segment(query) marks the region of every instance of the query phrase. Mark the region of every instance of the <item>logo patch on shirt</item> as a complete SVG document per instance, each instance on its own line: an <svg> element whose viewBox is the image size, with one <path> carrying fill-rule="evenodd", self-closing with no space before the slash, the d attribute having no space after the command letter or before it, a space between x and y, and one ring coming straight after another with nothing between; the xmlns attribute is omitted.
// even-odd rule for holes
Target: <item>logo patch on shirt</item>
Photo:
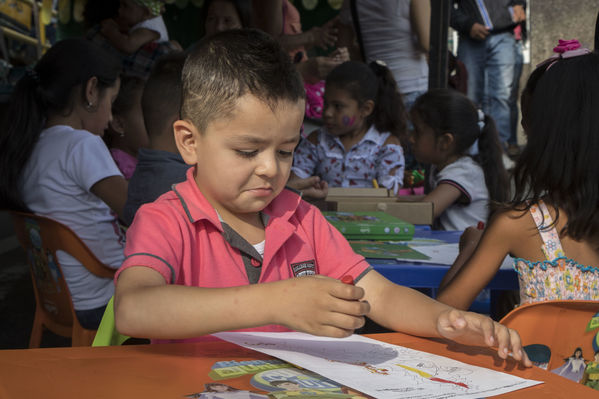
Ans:
<svg viewBox="0 0 599 399"><path fill-rule="evenodd" d="M291 264L291 266L294 277L298 277L310 275L315 275L316 273L315 261L313 260L305 261Z"/></svg>

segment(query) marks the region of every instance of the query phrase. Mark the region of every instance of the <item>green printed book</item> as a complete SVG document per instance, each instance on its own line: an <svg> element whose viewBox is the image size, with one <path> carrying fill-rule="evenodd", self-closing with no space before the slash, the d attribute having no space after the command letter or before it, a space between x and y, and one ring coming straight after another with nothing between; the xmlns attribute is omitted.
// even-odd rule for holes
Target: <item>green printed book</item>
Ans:
<svg viewBox="0 0 599 399"><path fill-rule="evenodd" d="M403 244L397 244L385 242L369 241L350 241L350 245L355 252L367 258L376 259L386 259L409 260L429 260L430 257L413 249L407 245Z"/></svg>
<svg viewBox="0 0 599 399"><path fill-rule="evenodd" d="M328 211L323 213L328 222L336 228L349 240L384 240L391 241L410 240L414 234L414 225L383 212L336 212Z"/></svg>

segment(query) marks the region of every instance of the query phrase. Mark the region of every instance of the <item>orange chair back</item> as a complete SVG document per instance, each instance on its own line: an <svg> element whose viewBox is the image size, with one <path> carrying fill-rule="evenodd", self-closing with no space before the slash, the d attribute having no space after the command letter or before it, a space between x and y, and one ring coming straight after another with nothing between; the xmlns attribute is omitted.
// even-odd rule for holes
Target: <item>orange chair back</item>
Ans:
<svg viewBox="0 0 599 399"><path fill-rule="evenodd" d="M77 320L70 293L57 257L57 251L64 251L76 259L88 270L99 277L113 278L115 271L101 263L77 235L68 227L52 219L32 214L19 212L12 212L16 234L21 245L25 251L30 269L36 302L36 307L33 326L29 344L29 348L40 347L44 327L59 335L72 338L72 346L88 346L92 344L96 331L83 328Z"/></svg>
<svg viewBox="0 0 599 399"><path fill-rule="evenodd" d="M499 322L519 332L525 347L529 345L539 344L547 346L550 350L550 356L547 370L553 370L563 365L565 360L572 356L577 348L581 348L583 357L588 361L593 360L595 351L598 346L599 318L599 301L571 300L555 300L551 301L544 301L522 305L509 313Z"/></svg>

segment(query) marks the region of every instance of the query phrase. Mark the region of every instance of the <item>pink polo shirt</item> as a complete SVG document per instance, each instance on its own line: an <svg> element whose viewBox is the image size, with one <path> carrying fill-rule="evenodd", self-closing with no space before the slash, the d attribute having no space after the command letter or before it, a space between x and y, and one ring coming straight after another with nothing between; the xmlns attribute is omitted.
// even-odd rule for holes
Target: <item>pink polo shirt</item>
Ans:
<svg viewBox="0 0 599 399"><path fill-rule="evenodd" d="M193 178L194 167L187 171L187 180L177 185L154 202L141 207L127 232L126 259L115 277L115 282L123 270L132 266L147 266L159 272L168 284L202 287L228 287L281 280L305 275L320 274L338 279L347 274L352 275L357 282L370 268L363 257L354 253L345 238L327 222L318 209L302 200L299 195L290 190L284 190L262 211L265 222L265 246L263 259L252 246L227 225L220 221L215 209L210 205L197 186ZM248 329L260 331L288 331L284 326L271 325Z"/></svg>

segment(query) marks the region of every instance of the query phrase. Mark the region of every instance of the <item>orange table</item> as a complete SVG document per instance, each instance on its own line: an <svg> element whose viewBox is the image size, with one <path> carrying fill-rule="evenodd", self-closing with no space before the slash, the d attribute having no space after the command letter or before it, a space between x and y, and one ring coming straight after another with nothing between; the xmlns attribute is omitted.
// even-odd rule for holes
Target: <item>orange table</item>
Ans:
<svg viewBox="0 0 599 399"><path fill-rule="evenodd" d="M226 376L221 382L234 387L264 393L249 384L249 375L256 372L260 366L235 367L228 369L227 375L211 370L216 362L233 360L239 362L272 358L266 355L242 348L226 342L218 341L204 343L103 347L55 348L0 351L0 398L6 399L13 398L122 398L126 397L155 398L181 398L204 390L204 385ZM538 368L522 369L512 359L505 363L486 348L475 348L452 344L439 340L424 339L399 333L370 335L371 338L448 357L471 364L509 373L525 378L544 381L544 384L520 390L501 396L507 398L584 398L599 397L599 392Z"/></svg>

